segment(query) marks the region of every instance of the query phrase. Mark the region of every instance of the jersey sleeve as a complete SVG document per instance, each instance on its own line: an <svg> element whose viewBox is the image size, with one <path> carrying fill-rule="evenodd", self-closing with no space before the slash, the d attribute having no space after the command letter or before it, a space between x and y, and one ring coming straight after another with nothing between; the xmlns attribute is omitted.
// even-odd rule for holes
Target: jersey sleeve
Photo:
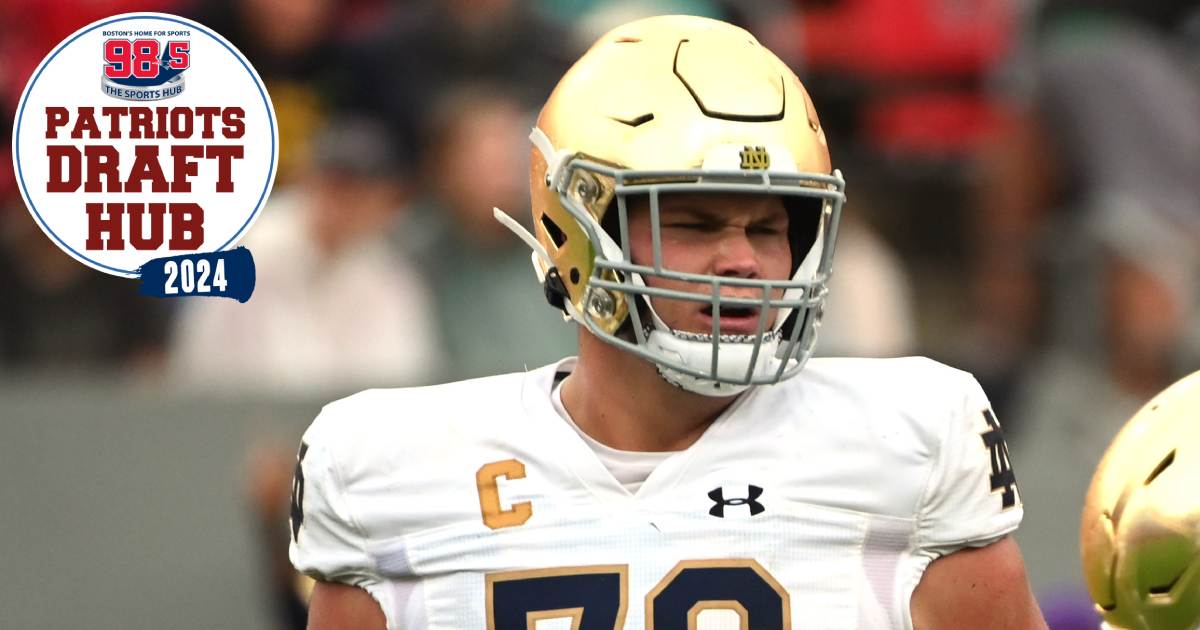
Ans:
<svg viewBox="0 0 1200 630"><path fill-rule="evenodd" d="M335 449L326 433L327 425L332 424L327 408L314 422L303 438L298 452L291 504L290 532L291 540L289 554L292 563L297 570L318 580L343 583L363 588L378 602L388 619L389 628L394 627L394 607L386 580L380 576L367 549L367 537L355 516L347 490L343 484Z"/></svg>
<svg viewBox="0 0 1200 630"><path fill-rule="evenodd" d="M982 547L1014 531L1021 522L1023 511L1003 431L982 389L973 377L961 372L964 382L959 399L951 405L950 414L918 512L917 533L919 552L931 560L965 547Z"/></svg>

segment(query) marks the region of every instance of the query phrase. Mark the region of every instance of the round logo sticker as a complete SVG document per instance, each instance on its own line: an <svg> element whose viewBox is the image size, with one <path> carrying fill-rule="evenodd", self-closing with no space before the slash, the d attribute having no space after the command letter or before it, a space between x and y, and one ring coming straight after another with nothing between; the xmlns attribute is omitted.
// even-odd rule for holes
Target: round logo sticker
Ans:
<svg viewBox="0 0 1200 630"><path fill-rule="evenodd" d="M90 24L67 38L46 57L29 80L18 107L13 139L13 159L20 189L31 214L45 234L79 262L106 273L130 278L177 273L186 261L191 274L197 266L213 274L202 254L228 250L242 238L256 219L271 190L277 165L278 137L273 107L262 81L244 56L220 35L198 23L165 13L123 14ZM172 294L170 281L151 293ZM159 258L169 261L164 271L149 263Z"/></svg>

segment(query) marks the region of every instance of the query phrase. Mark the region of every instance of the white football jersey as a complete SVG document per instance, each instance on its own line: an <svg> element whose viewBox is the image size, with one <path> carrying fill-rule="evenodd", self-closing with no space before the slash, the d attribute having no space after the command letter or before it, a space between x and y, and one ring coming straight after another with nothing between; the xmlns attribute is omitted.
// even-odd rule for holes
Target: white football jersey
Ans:
<svg viewBox="0 0 1200 630"><path fill-rule="evenodd" d="M930 561L966 546L983 546L1015 530L1023 515L1001 431L979 386L970 375L923 358L887 359L812 359L798 376L777 385L753 388L738 399L691 447L664 460L633 495L622 487L551 404L556 373L570 369L570 361L532 371L423 388L370 390L328 405L304 435L294 488L291 559L298 569L314 577L361 586L379 602L391 629L437 630L780 629L911 628L908 600Z"/></svg>

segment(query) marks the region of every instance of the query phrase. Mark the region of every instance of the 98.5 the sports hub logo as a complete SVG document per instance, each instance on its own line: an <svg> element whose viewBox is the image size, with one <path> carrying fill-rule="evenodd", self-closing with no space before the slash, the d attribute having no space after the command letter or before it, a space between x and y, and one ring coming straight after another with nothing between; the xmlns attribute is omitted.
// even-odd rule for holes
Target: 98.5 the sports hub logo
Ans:
<svg viewBox="0 0 1200 630"><path fill-rule="evenodd" d="M112 34L126 36L105 40L104 45L103 89L106 94L123 100L150 101L170 98L180 95L184 88L183 73L190 65L190 39L168 39L165 43L158 39L148 38L130 39L133 33L114 30ZM190 34L182 30L164 32L167 37L181 37Z"/></svg>
<svg viewBox="0 0 1200 630"><path fill-rule="evenodd" d="M123 14L87 25L55 47L30 78L18 107L13 139L13 157L20 190L34 220L59 247L80 262L101 272L142 280L142 293L160 296L209 295L248 300L254 284L253 259L245 248L232 249L255 221L270 192L277 169L278 139L273 106L260 78L242 54L220 35L193 21L164 13Z"/></svg>

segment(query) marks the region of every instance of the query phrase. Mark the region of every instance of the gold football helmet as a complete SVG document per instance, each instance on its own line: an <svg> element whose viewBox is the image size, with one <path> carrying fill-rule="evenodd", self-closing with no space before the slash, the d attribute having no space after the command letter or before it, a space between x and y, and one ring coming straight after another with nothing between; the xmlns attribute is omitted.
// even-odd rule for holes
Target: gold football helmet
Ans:
<svg viewBox="0 0 1200 630"><path fill-rule="evenodd" d="M1088 589L1110 628L1126 630L1191 630L1200 627L1200 434L1200 371L1167 388L1138 411L1113 441L1097 469L1086 499L1081 529L1081 546L1084 574Z"/></svg>
<svg viewBox="0 0 1200 630"><path fill-rule="evenodd" d="M549 300L601 339L656 363L668 382L708 395L732 395L753 384L773 383L796 374L812 351L829 275L838 219L844 196L844 179L831 168L825 135L808 94L792 71L745 30L720 21L690 16L661 16L627 23L602 36L560 81L543 108L532 133L531 196L536 240L522 235L535 250L534 263ZM793 243L793 275L788 279L763 280L690 273L663 267L658 233L659 195L682 192L753 193L783 196L791 222L811 220L811 229L799 252ZM657 316L651 298L711 303L714 320L712 334L672 330ZM635 194L649 198L654 260L633 262L629 252L626 198ZM759 329L755 335L720 334L720 308L757 308ZM705 288L694 293L647 286L649 276L691 282ZM755 298L721 296L723 288L754 288ZM516 224L498 213L497 217L518 232ZM792 211L808 201L809 214Z"/></svg>

